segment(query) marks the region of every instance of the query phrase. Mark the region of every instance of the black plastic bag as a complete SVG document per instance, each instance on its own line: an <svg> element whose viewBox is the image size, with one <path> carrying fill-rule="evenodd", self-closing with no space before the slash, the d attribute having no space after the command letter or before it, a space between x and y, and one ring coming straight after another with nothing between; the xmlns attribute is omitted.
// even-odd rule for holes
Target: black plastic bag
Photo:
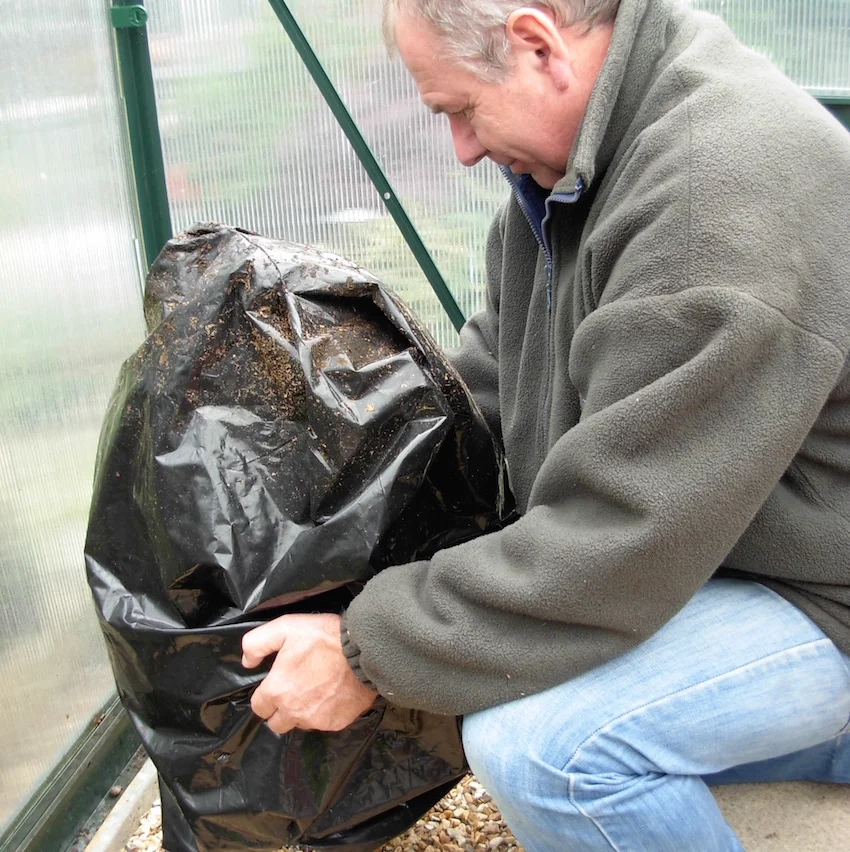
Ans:
<svg viewBox="0 0 850 852"><path fill-rule="evenodd" d="M385 566L411 561L505 524L512 509L502 459L476 407L436 346L400 302L367 273L337 256L217 225L198 226L168 243L147 277L146 310L151 336L122 369L102 431L86 548L87 571L122 701L160 775L167 851L275 849L296 844L322 849L371 850L404 830L441 797L466 770L456 719L393 707L383 699L341 733L294 732L278 737L250 711L250 695L271 664L249 672L240 665L242 635L261 622L289 611L341 611L369 578Z"/></svg>

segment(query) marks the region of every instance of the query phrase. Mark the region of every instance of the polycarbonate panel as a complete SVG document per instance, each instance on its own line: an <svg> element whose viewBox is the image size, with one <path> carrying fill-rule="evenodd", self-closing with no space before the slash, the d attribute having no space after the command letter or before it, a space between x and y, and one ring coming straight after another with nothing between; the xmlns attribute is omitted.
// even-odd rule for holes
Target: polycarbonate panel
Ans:
<svg viewBox="0 0 850 852"><path fill-rule="evenodd" d="M148 0L151 52L174 227L179 230L198 220L217 220L300 242L320 244L357 261L399 292L445 346L456 341L451 325L379 197L266 0ZM455 161L445 117L434 116L423 107L400 61L389 62L381 39L380 0L293 0L289 5L368 142L467 316L480 305L484 287L483 253L490 220L510 189L494 165L487 161L468 171Z"/></svg>
<svg viewBox="0 0 850 852"><path fill-rule="evenodd" d="M850 0L692 0L693 7L722 16L741 41L772 60L793 80L817 96L850 96Z"/></svg>
<svg viewBox="0 0 850 852"><path fill-rule="evenodd" d="M0 0L0 54L3 58L0 82L0 685L0 832L87 727L114 687L85 579L82 555L97 438L106 403L122 359L138 345L143 333L135 232L105 1L67 0L60 4L46 0Z"/></svg>

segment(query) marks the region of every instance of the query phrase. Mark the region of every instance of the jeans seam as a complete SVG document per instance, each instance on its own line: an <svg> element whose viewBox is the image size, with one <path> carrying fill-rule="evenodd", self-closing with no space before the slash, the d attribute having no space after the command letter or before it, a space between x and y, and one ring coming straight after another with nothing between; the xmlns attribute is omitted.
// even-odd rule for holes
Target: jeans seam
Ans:
<svg viewBox="0 0 850 852"><path fill-rule="evenodd" d="M611 848L615 852L620 852L619 848L617 847L604 829L596 819L584 810L574 797L574 784L575 776L569 773L568 780L568 796L571 803L576 810L586 819L593 823L593 824L609 844Z"/></svg>
<svg viewBox="0 0 850 852"><path fill-rule="evenodd" d="M732 676L773 658L779 657L790 652L827 643L832 644L830 639L825 637L809 641L762 656L745 664L689 686L682 688L639 706L626 711L598 728L586 737L577 747L569 759L564 765L561 771L569 774L569 768L576 760L580 752L590 743L603 733L626 719L654 706L659 705L679 695L705 687L711 684Z"/></svg>
<svg viewBox="0 0 850 852"><path fill-rule="evenodd" d="M850 678L850 656L846 655L839 651L839 653L841 660L848 672L848 678ZM838 734L839 737L846 733L850 733L850 715L844 726Z"/></svg>

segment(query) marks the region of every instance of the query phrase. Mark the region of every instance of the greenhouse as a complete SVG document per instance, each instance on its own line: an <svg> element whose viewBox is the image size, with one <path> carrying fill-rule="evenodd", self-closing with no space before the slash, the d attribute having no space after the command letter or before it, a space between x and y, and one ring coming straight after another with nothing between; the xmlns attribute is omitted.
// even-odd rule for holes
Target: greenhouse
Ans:
<svg viewBox="0 0 850 852"><path fill-rule="evenodd" d="M444 117L424 109L401 60L388 57L381 26L382 0L72 0L59 6L39 0L1 0L0 49L6 71L0 99L0 324L0 443L2 531L0 538L0 667L7 685L0 707L0 852L83 852L146 760L138 735L121 704L86 576L84 555L99 435L121 365L146 341L145 277L167 241L200 223L220 223L270 238L311 246L349 259L391 288L442 349L453 348L463 322L486 304L485 255L489 226L509 189L495 162L465 169L456 159ZM850 129L850 0L692 0L695 7L723 18L743 43L768 58ZM850 790L802 791L804 813L792 814L782 790L768 784L766 792L728 797L723 806L749 849L843 849L850 834ZM462 834L463 813L491 800L477 781L467 779L446 825L451 843L427 849L518 849L497 833ZM112 848L122 850L132 831L121 825ZM148 790L156 779L147 768Z"/></svg>

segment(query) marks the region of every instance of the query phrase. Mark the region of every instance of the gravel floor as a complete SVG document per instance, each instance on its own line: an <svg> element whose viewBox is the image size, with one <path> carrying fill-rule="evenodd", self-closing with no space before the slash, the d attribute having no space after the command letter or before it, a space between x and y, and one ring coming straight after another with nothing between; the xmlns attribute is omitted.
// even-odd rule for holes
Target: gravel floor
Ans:
<svg viewBox="0 0 850 852"><path fill-rule="evenodd" d="M503 821L500 813L482 786L472 776L468 776L457 785L430 811L421 818L409 831L382 847L380 852L494 852L524 852ZM153 807L142 819L138 830L125 845L126 852L162 852L161 814L159 804L155 803ZM296 852L287 848L280 852Z"/></svg>

